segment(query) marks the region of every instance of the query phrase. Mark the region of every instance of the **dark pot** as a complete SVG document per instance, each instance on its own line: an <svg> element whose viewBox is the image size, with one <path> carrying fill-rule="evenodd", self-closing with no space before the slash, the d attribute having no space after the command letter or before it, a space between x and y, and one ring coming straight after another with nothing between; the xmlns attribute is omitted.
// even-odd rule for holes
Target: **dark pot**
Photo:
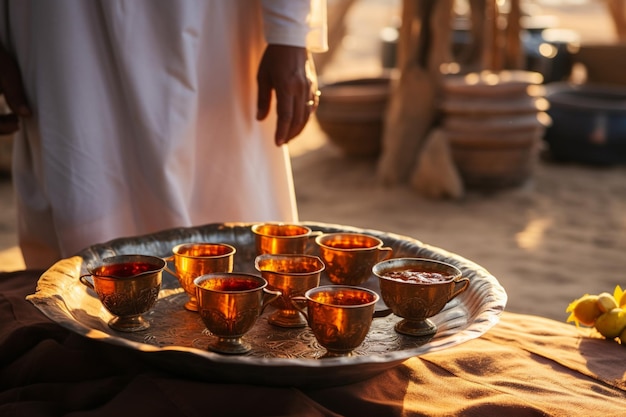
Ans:
<svg viewBox="0 0 626 417"><path fill-rule="evenodd" d="M548 146L552 158L559 161L577 162L594 165L612 165L626 162L626 88L618 86L604 86L589 84L577 86L564 83L559 83L550 87L546 96L550 104L549 114L553 122L547 129L544 138Z"/></svg>

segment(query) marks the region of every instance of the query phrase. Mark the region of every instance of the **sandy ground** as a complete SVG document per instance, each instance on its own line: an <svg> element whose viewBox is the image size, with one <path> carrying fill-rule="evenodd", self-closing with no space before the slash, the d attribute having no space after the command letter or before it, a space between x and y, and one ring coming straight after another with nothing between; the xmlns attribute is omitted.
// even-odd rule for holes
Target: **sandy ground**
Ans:
<svg viewBox="0 0 626 417"><path fill-rule="evenodd" d="M521 187L492 194L470 192L460 201L443 201L424 198L409 186L383 187L376 182L376 159L346 157L329 142L314 118L300 138L290 147L301 220L341 224L378 230L408 236L463 256L485 267L501 282L509 296L508 311L535 314L561 320L567 317L565 310L569 302L585 293L611 292L617 283L626 288L626 166L599 169L582 166L557 164L539 160L530 182ZM377 74L380 70L378 33L397 16L399 0L359 0L347 17L348 33L332 62L326 67L323 75L327 80ZM612 40L613 34L610 21L600 2L544 0L533 4L539 12L558 16L559 26L579 31L582 41L590 42ZM3 178L0 182L0 270L14 270L24 267L16 246L14 201L10 181Z"/></svg>

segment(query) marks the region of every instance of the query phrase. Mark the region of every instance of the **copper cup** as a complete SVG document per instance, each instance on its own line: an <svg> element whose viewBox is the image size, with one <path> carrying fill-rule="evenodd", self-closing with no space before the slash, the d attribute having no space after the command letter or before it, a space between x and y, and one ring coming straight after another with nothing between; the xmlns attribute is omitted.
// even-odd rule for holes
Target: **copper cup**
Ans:
<svg viewBox="0 0 626 417"><path fill-rule="evenodd" d="M271 304L278 309L268 317L268 322L273 325L290 328L306 326L306 321L300 312L292 305L291 298L295 296L303 296L306 291L319 285L321 272L326 268L319 257L308 255L284 254L280 255L274 254L264 254L256 257L255 262L255 267L268 282L268 288L279 291L283 294Z"/></svg>
<svg viewBox="0 0 626 417"><path fill-rule="evenodd" d="M241 338L251 329L268 304L281 296L280 292L267 289L267 282L264 278L250 274L240 273L210 273L196 278L193 282L197 290L198 311L202 320L206 327L218 339L208 345L209 349L217 352L229 354L241 354L249 351L252 347Z"/></svg>
<svg viewBox="0 0 626 417"><path fill-rule="evenodd" d="M261 223L251 226L251 230L255 236L256 255L267 254L304 254L308 243L311 239L320 234L319 232L314 232L307 226L297 224L277 223Z"/></svg>
<svg viewBox="0 0 626 417"><path fill-rule="evenodd" d="M319 248L321 257L326 265L326 272L331 282L335 284L346 285L361 285L371 276L372 268L375 264L392 256L393 250L389 247L383 247L383 241L371 235L356 233L346 233L340 232L323 234L317 237L315 241Z"/></svg>
<svg viewBox="0 0 626 417"><path fill-rule="evenodd" d="M353 350L362 344L370 329L376 304L379 299L378 294L368 289L350 286L328 285L310 289L306 292L304 297L293 297L292 302L307 318L308 323L317 341L327 352L323 357L344 356L350 356ZM306 313L301 303L306 302Z"/></svg>
<svg viewBox="0 0 626 417"><path fill-rule="evenodd" d="M189 297L189 300L184 306L188 311L198 311L195 286L193 280L197 277L208 273L217 272L232 272L234 265L234 256L237 250L233 246L222 243L186 243L175 246L172 250L173 256L166 259L173 262L176 270L172 270L166 266L166 270L177 278L181 286Z"/></svg>
<svg viewBox="0 0 626 417"><path fill-rule="evenodd" d="M439 313L449 301L467 289L470 280L462 276L462 272L454 266L441 261L419 258L397 258L384 261L373 266L373 272L379 279L381 295L384 302L394 314L404 319L395 325L395 330L399 333L411 336L428 336L436 333L437 327L429 318Z"/></svg>
<svg viewBox="0 0 626 417"><path fill-rule="evenodd" d="M104 259L100 262L88 268L89 273L79 277L80 282L95 291L104 306L114 317L107 323L112 329L125 332L133 332L147 329L151 324L141 316L152 308L156 301L161 287L163 269L167 263L161 258L147 255L118 255Z"/></svg>

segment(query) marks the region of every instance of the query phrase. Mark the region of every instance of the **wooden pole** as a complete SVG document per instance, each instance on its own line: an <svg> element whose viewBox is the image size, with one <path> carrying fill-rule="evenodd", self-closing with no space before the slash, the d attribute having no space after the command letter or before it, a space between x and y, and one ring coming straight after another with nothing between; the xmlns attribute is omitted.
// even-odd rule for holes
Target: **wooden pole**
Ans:
<svg viewBox="0 0 626 417"><path fill-rule="evenodd" d="M495 71L501 68L500 49L498 43L498 21L497 23L498 12L497 5L495 0L482 0L485 1L481 10L476 10L477 13L483 12L484 14L482 46L482 69Z"/></svg>
<svg viewBox="0 0 626 417"><path fill-rule="evenodd" d="M516 69L520 70L525 68L525 55L521 43L520 35L521 27L521 11L520 0L510 0L510 11L507 17L507 23L505 31L504 54L504 64L506 69Z"/></svg>
<svg viewBox="0 0 626 417"><path fill-rule="evenodd" d="M626 41L626 1L622 0L605 0L610 14L613 21L618 38L621 41Z"/></svg>
<svg viewBox="0 0 626 417"><path fill-rule="evenodd" d="M428 132L435 117L435 88L431 74L427 66L427 61L430 43L430 35L429 30L431 13L438 0L403 0L402 24L400 30L398 56L399 79L393 85L384 124L381 155L378 162L377 175L382 184L394 185L408 180L420 148L421 142Z"/></svg>

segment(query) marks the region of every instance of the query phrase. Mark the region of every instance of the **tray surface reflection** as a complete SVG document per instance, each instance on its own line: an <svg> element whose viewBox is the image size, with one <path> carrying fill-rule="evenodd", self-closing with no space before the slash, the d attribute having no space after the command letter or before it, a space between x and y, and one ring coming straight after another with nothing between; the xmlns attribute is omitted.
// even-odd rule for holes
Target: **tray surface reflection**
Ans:
<svg viewBox="0 0 626 417"><path fill-rule="evenodd" d="M496 279L480 266L464 258L411 238L373 230L320 223L302 222L314 230L325 232L346 231L372 234L394 249L394 257L412 256L441 260L458 266L471 281L466 291L448 303L442 312L432 318L439 330L432 338L416 338L400 335L394 331L394 324L401 319L388 312L382 301L376 308L381 317L374 318L371 329L362 345L350 357L321 358L325 351L317 342L309 328L286 329L270 325L266 318L275 310L270 306L243 338L253 346L248 354L231 356L210 352L206 348L213 337L206 329L198 314L185 310L183 306L188 299L175 277L165 271L159 299L151 311L143 316L152 324L148 330L134 333L122 333L110 329L106 323L111 317L94 293L79 282L78 277L85 273L90 263L115 254L148 254L164 257L171 256L171 247L184 242L220 242L236 246L235 271L259 274L254 268L254 237L247 223L214 224L193 228L173 229L150 235L115 240L87 248L76 256L58 262L40 277L36 293L28 296L29 300L52 320L75 332L100 341L124 346L145 352L146 358L171 371L215 381L255 383L271 385L318 386L338 385L365 379L401 363L411 357L448 348L480 336L497 323L506 303L506 293ZM377 279L372 275L363 286L379 292ZM316 255L316 246L312 240L307 251ZM323 273L321 284L330 283Z"/></svg>

